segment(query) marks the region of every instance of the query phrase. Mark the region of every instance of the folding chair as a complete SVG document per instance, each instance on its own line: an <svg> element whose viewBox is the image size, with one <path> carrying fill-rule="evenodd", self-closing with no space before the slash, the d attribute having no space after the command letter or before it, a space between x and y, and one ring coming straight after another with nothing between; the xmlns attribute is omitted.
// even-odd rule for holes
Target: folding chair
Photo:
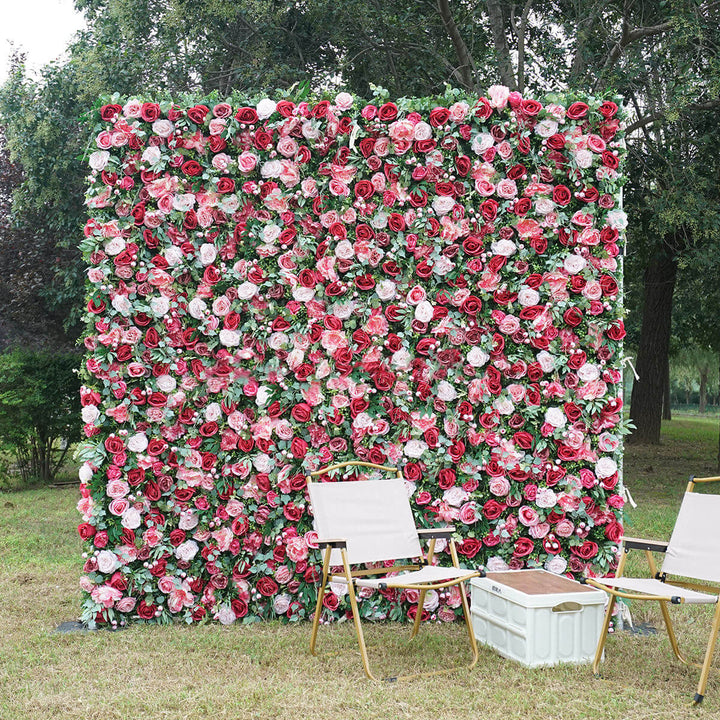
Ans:
<svg viewBox="0 0 720 720"><path fill-rule="evenodd" d="M387 589L413 589L419 591L418 605L410 640L416 637L421 621L426 592L460 584L463 611L472 652L471 668L477 663L478 652L463 583L473 577L482 576L483 572L461 569L452 535L455 528L416 529L405 483L398 469L365 462L351 461L330 466L307 475L309 492L320 549L324 550L322 576L312 628L310 651L314 655L323 602L329 583L344 583L347 589L364 670L370 679L377 680L371 671L358 608L357 592L358 588ZM315 478L345 467L359 467L396 473L396 478L330 482L311 482ZM433 566L436 540L441 538L448 540L453 567ZM433 675L457 669L453 667L434 672L386 678L391 681L424 675ZM429 540L427 555L422 552L420 539ZM330 574L333 567L342 569L335 574Z"/></svg>
<svg viewBox="0 0 720 720"><path fill-rule="evenodd" d="M698 705L703 699L720 624L720 588L685 580L669 579L669 575L720 584L720 495L695 493L695 484L720 481L719 477L690 478L676 521L670 542L661 542L625 537L622 542L623 550L616 577L588 578L586 582L609 593L610 597L593 665L593 671L597 675L615 602L617 597L635 600L655 600L659 602L673 652L680 662L702 668L693 704ZM703 664L690 663L680 652L668 609L668 604L715 604L714 615ZM635 578L622 576L627 555L630 549L644 549L652 578ZM665 553L662 569L659 573L651 552Z"/></svg>

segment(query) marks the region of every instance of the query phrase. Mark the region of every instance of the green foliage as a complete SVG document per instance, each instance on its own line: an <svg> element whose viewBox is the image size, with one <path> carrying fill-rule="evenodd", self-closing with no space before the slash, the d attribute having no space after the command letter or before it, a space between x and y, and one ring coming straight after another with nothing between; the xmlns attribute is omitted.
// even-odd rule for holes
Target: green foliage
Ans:
<svg viewBox="0 0 720 720"><path fill-rule="evenodd" d="M13 451L20 472L24 481L51 481L63 463L69 446L80 437L79 402L79 379L76 372L78 361L78 355L16 349L0 355L0 440Z"/></svg>

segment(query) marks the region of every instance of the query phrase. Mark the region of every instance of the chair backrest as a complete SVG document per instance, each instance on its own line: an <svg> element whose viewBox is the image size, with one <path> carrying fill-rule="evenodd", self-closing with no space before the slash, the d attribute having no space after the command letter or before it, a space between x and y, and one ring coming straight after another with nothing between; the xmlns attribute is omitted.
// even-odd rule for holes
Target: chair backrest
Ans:
<svg viewBox="0 0 720 720"><path fill-rule="evenodd" d="M713 582L720 582L720 495L686 492L679 511L662 567L662 572Z"/></svg>
<svg viewBox="0 0 720 720"><path fill-rule="evenodd" d="M347 551L350 564L384 561L420 557L421 549L404 481L397 478L390 479L309 483L308 488L313 510L315 529L321 539L347 539ZM331 565L341 565L342 561L339 550L332 550Z"/></svg>

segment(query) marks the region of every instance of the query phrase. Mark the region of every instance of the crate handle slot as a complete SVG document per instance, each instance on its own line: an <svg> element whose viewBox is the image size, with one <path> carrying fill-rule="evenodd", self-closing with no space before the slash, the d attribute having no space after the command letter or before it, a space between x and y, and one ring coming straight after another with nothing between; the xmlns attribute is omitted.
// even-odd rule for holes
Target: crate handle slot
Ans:
<svg viewBox="0 0 720 720"><path fill-rule="evenodd" d="M570 601L566 601L558 604L552 608L552 613L567 613L580 611L582 607L579 603Z"/></svg>

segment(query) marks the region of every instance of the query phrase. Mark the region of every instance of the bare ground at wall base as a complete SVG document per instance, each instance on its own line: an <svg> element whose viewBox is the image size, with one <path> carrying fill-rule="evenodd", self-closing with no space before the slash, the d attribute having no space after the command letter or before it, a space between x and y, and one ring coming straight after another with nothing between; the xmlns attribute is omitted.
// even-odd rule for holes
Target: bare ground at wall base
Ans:
<svg viewBox="0 0 720 720"><path fill-rule="evenodd" d="M458 717L618 720L713 717L720 711L720 671L713 669L703 705L698 710L689 707L699 672L674 661L657 607L649 603L630 607L635 622L657 626L659 634L642 637L620 632L608 640L602 680L594 678L588 665L528 670L481 647L479 663L473 671L395 684L374 684L364 679L350 623L321 630L319 648L337 652L317 659L308 654L309 625L256 624L251 626L135 627L116 633L107 632L59 634L54 629L77 615L80 542L75 531L77 493L73 487L0 493L0 720L171 720L258 718L263 719L412 718L416 720ZM624 475L639 508L628 512L628 534L667 539L688 475L713 475L718 421L687 417L664 424L661 446L628 448ZM441 667L443 661L466 661L465 628L428 625L411 645L407 624L366 625L373 665L383 674ZM694 660L702 657L709 620L708 608L673 608L681 643ZM642 556L631 562L631 569L640 569Z"/></svg>

